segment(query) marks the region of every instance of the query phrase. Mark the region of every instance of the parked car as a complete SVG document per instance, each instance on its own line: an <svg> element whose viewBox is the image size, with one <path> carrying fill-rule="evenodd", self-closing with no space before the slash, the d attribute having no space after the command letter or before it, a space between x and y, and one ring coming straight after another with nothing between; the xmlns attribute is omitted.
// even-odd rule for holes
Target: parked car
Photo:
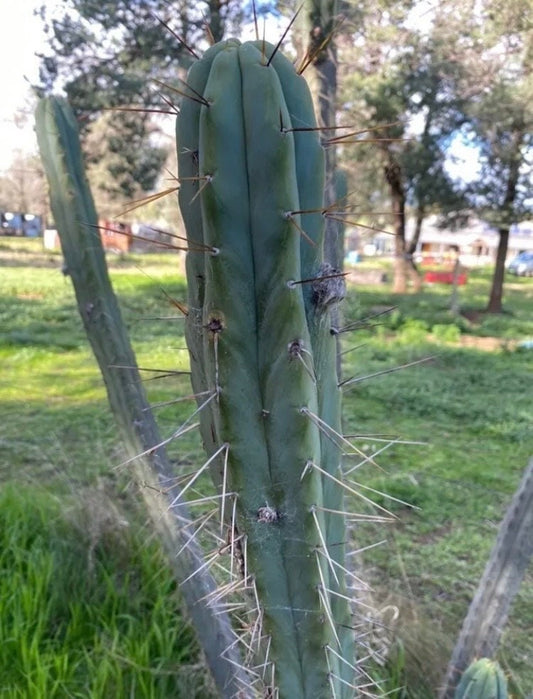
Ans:
<svg viewBox="0 0 533 699"><path fill-rule="evenodd" d="M533 276L533 251L519 253L519 254L511 260L507 267L507 271L518 276Z"/></svg>

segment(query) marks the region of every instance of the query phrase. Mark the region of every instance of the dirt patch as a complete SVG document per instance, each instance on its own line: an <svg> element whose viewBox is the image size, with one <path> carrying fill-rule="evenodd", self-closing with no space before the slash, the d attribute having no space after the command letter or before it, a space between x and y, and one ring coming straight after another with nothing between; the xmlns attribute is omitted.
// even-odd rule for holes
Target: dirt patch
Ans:
<svg viewBox="0 0 533 699"><path fill-rule="evenodd" d="M46 297L44 293L34 292L36 293L24 293L18 294L17 293L16 298L20 300L28 300L32 301L37 300L42 300Z"/></svg>
<svg viewBox="0 0 533 699"><path fill-rule="evenodd" d="M495 337L481 337L469 335L461 335L458 344L462 347L473 348L490 352L504 350L511 350L515 348L517 344L517 341Z"/></svg>
<svg viewBox="0 0 533 699"><path fill-rule="evenodd" d="M426 545L434 543L438 540L448 535L452 530L452 526L451 522L450 522L443 525L428 533L422 534L414 538L415 542Z"/></svg>
<svg viewBox="0 0 533 699"><path fill-rule="evenodd" d="M351 269L348 273L347 278L347 282L354 284L371 285L378 285L386 283L388 280L387 274L381 269Z"/></svg>

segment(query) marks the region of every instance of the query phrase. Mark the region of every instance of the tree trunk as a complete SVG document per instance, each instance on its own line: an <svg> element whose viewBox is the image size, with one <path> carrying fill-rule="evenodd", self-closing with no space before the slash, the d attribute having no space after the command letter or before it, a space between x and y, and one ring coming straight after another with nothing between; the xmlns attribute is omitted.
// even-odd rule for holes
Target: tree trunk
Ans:
<svg viewBox="0 0 533 699"><path fill-rule="evenodd" d="M509 228L499 228L499 240L495 265L489 301L486 310L490 313L502 313L503 286L505 271L505 262L507 254L509 237Z"/></svg>
<svg viewBox="0 0 533 699"><path fill-rule="evenodd" d="M422 204L419 204L416 209L415 218L415 228L413 236L409 244L409 253L413 255L416 251L421 234L423 221L425 217L426 213L425 208Z"/></svg>
<svg viewBox="0 0 533 699"><path fill-rule="evenodd" d="M412 253L408 251L406 254L406 261L407 273L414 293L418 293L421 289L422 285L422 277L416 264Z"/></svg>
<svg viewBox="0 0 533 699"><path fill-rule="evenodd" d="M502 213L506 220L511 222L516 197L522 160L521 155L521 150L525 136L525 131L523 125L518 125L512 133L513 149L509 161L509 170L506 187L506 191L502 207ZM496 260L489 301L486 310L490 313L502 313L503 286L505 271L505 261L508 247L510 223L499 227L499 241Z"/></svg>
<svg viewBox="0 0 533 699"><path fill-rule="evenodd" d="M395 252L394 267L393 293L406 293L407 289L407 260L408 256L405 235L405 194L403 185L401 168L389 151L388 154L388 162L384 169L385 178L389 186L391 195L392 211L394 219Z"/></svg>
<svg viewBox="0 0 533 699"><path fill-rule="evenodd" d="M452 291L450 303L450 311L454 316L458 316L459 312L459 277L461 266L460 260L458 255L454 262L452 277Z"/></svg>
<svg viewBox="0 0 533 699"><path fill-rule="evenodd" d="M405 240L398 232L399 224L395 222L395 240L394 263L393 286L393 293L398 294L403 294L407 292L407 268L406 261Z"/></svg>
<svg viewBox="0 0 533 699"><path fill-rule="evenodd" d="M421 290L422 284L422 276L414 260L414 255L416 251L421 234L423 221L425 217L425 207L420 203L416 210L415 221L415 228L413 236L409 242L407 252L407 259L409 276L414 292L417 293Z"/></svg>
<svg viewBox="0 0 533 699"><path fill-rule="evenodd" d="M491 658L495 653L508 616L509 610L522 581L533 553L533 458L527 467L519 487L516 492L500 526L497 539L477 590L470 606L448 668L444 686L440 694L440 699L453 699L455 688L462 673L475 658L484 657Z"/></svg>

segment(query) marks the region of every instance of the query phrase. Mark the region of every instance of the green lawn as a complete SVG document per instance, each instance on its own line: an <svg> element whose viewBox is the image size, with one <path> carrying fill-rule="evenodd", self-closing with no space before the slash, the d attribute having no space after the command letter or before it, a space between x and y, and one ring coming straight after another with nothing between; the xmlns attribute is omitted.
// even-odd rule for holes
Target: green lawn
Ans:
<svg viewBox="0 0 533 699"><path fill-rule="evenodd" d="M2 697L177 697L176 684L189 696L208 697L196 665L198 657L190 631L179 618L177 593L160 551L146 529L141 508L126 471L113 469L123 458L95 361L90 354L78 317L69 278L61 274L61 256L41 251L39 241L0 240L0 480L1 549L13 552L0 558L0 693ZM387 540L354 559L354 565L373 588L363 597L382 613L383 627L375 625L373 647L394 638L406 659L394 668L415 698L433 696L506 507L533 450L533 351L520 347L522 341L533 338L533 280L511 278L506 285L504 314L492 317L477 313L487 300L490 272L475 269L460 294L466 317L453 318L448 311L450 288L430 287L417 296L393 296L388 285L351 288L344 309L344 325L370 318L342 335L345 378L380 375L350 384L345 388L345 431L365 456L378 455L353 474L362 485L376 490L372 498L395 515L393 524L359 525L352 535L357 548ZM112 277L141 367L185 369L188 361L183 338L183 320L167 296L184 299L183 261L172 254L109 257ZM499 659L514 681L515 694L520 697L533 692L533 576L530 568L503 638ZM187 376L159 380L146 371L146 385L151 402L167 401L190 393ZM170 448L170 457L189 467L201 461L198 436L190 433ZM186 401L157 409L162 434L170 434L191 411ZM390 369L422 359L428 360L394 373Z"/></svg>
<svg viewBox="0 0 533 699"><path fill-rule="evenodd" d="M365 483L415 507L406 507L383 496L377 499L398 517L385 534L381 526L358 533L362 545L386 537L387 543L364 556L374 588L373 603L396 606L401 612L394 630L403 643L407 660L407 680L413 696L430 697L452 648L463 617L497 533L497 526L533 451L533 351L519 347L522 341L533 338L533 281L512 279L505 290L505 313L500 316L478 316L475 325L463 318L454 319L447 310L450 290L445 287L428 288L417 296L394 297L386 287L361 288L349 301L349 315L362 317L392 305L397 309L375 319L376 329L352 332L352 342L365 345L349 354L345 375L367 375L427 357L430 361L355 384L345 398L345 430L351 433L390 432L406 440L427 442L426 446L394 445L376 459L382 471L372 466L365 467ZM533 569L531 565L501 644L500 661L515 680L518 697L531 692L533 685ZM461 290L462 306L469 311L482 310L487 298L490 276L487 270L472 271L468 286ZM364 443L370 452L383 444Z"/></svg>

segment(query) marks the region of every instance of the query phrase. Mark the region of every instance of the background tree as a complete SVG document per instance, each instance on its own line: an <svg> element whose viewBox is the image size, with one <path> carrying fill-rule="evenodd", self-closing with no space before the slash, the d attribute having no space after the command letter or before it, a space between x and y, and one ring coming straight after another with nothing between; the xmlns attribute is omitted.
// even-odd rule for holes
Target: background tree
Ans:
<svg viewBox="0 0 533 699"><path fill-rule="evenodd" d="M126 207L128 202L142 198L143 194L152 190L158 181L162 166L167 160L168 153L149 115L140 115L135 112L116 112L106 111L91 123L85 138L85 149L87 156L89 178L95 185L95 198L97 209L103 217L117 213L117 207Z"/></svg>
<svg viewBox="0 0 533 699"><path fill-rule="evenodd" d="M409 19L410 3L396 6L394 13L381 13L370 26L361 31L355 41L355 51L348 49L345 53L344 99L349 108L351 121L361 127L371 129L364 138L373 144L372 152L381 163L382 182L376 181L375 188L386 187L391 212L395 249L394 292L406 292L408 276L417 290L421 284L413 258L419 239L424 218L430 213L464 205L462 196L446 171L446 152L451 136L464 121L454 83L458 76L457 66L452 70L444 52L442 39L437 31L415 29ZM363 171L367 172L368 148L359 147L353 154L356 162L364 162ZM414 235L407 241L407 208L415 213Z"/></svg>
<svg viewBox="0 0 533 699"><path fill-rule="evenodd" d="M414 223L412 236L407 246L408 258L411 262L419 242L424 219L431 213L447 214L451 211L463 210L466 204L463 185L453 181L447 170L448 153L455 134L459 131L465 121L463 110L464 102L456 87L462 76L462 65L450 60L446 52L448 40L436 22L427 35L415 37L412 56L408 57L403 71L405 99L408 114L419 125L416 130L410 127L411 135L403 145L400 158L405 178L406 195Z"/></svg>
<svg viewBox="0 0 533 699"><path fill-rule="evenodd" d="M356 176L349 189L354 190L352 203L356 210L371 212L378 200L384 202L377 211L389 208L392 214L386 217L381 213L372 216L372 226L384 227L394 221L396 255L395 274L395 288L399 291L405 288L403 252L399 249L405 237L405 199L399 163L384 139L401 139L405 128L398 120L404 109L397 86L397 64L406 42L401 37L407 32L404 25L410 3L398 3L392 8L386 1L375 4L365 3L359 6L354 15L350 14L347 21L348 36L344 40L339 51L341 76L341 97L344 109L344 122L362 135L359 145L341 149L341 159ZM368 187L368 174L374 175L373 187ZM365 137L373 144L366 146L360 145ZM364 202L365 191L373 198ZM384 189L388 182L389 194L384 196ZM393 49L394 45L398 47L397 53ZM365 134L365 129L372 129Z"/></svg>
<svg viewBox="0 0 533 699"><path fill-rule="evenodd" d="M499 0L487 0L470 19L471 26L469 35L464 40L463 59L466 70L462 90L469 98L466 104L467 128L465 135L470 144L480 152L480 174L470 186L469 197L471 205L480 215L497 229L500 237L487 312L497 313L502 311L503 285L510 230L517 223L533 214L533 199L531 195L531 183L533 179L533 44L532 40L533 7L528 0L510 0L504 3Z"/></svg>
<svg viewBox="0 0 533 699"><path fill-rule="evenodd" d="M474 141L479 146L481 157L480 179L472 187L472 201L485 220L491 222L497 229L499 236L495 267L487 311L493 313L502 312L503 287L505 267L510 231L513 225L530 215L533 210L531 194L532 171L531 167L533 116L531 106L533 98L533 84L526 90L519 89L524 86L506 86L499 83L493 92L479 103L476 115L472 122ZM526 99L524 93L530 93Z"/></svg>
<svg viewBox="0 0 533 699"><path fill-rule="evenodd" d="M48 210L48 198L44 174L40 159L37 155L30 155L18 154L0 179L0 209L12 211L36 214L46 214Z"/></svg>
<svg viewBox="0 0 533 699"><path fill-rule="evenodd" d="M88 134L92 131L90 159L93 173L98 173L100 178L94 185L102 191L128 198L153 190L166 156L162 146L154 147L154 119L146 112L114 112L95 126L94 122L108 109L129 106L168 110L168 100L179 102L179 95L171 89L180 89L179 85L196 52L201 53L211 40L221 40L227 29L235 30L240 24L243 10L238 0L209 0L195 4L180 0L65 0L60 11L43 6L39 11L50 40L50 51L41 57L39 94L61 90L65 93L81 125L84 148L87 144ZM170 86L171 90L165 90L161 83ZM162 89L166 94L165 99L160 96Z"/></svg>

